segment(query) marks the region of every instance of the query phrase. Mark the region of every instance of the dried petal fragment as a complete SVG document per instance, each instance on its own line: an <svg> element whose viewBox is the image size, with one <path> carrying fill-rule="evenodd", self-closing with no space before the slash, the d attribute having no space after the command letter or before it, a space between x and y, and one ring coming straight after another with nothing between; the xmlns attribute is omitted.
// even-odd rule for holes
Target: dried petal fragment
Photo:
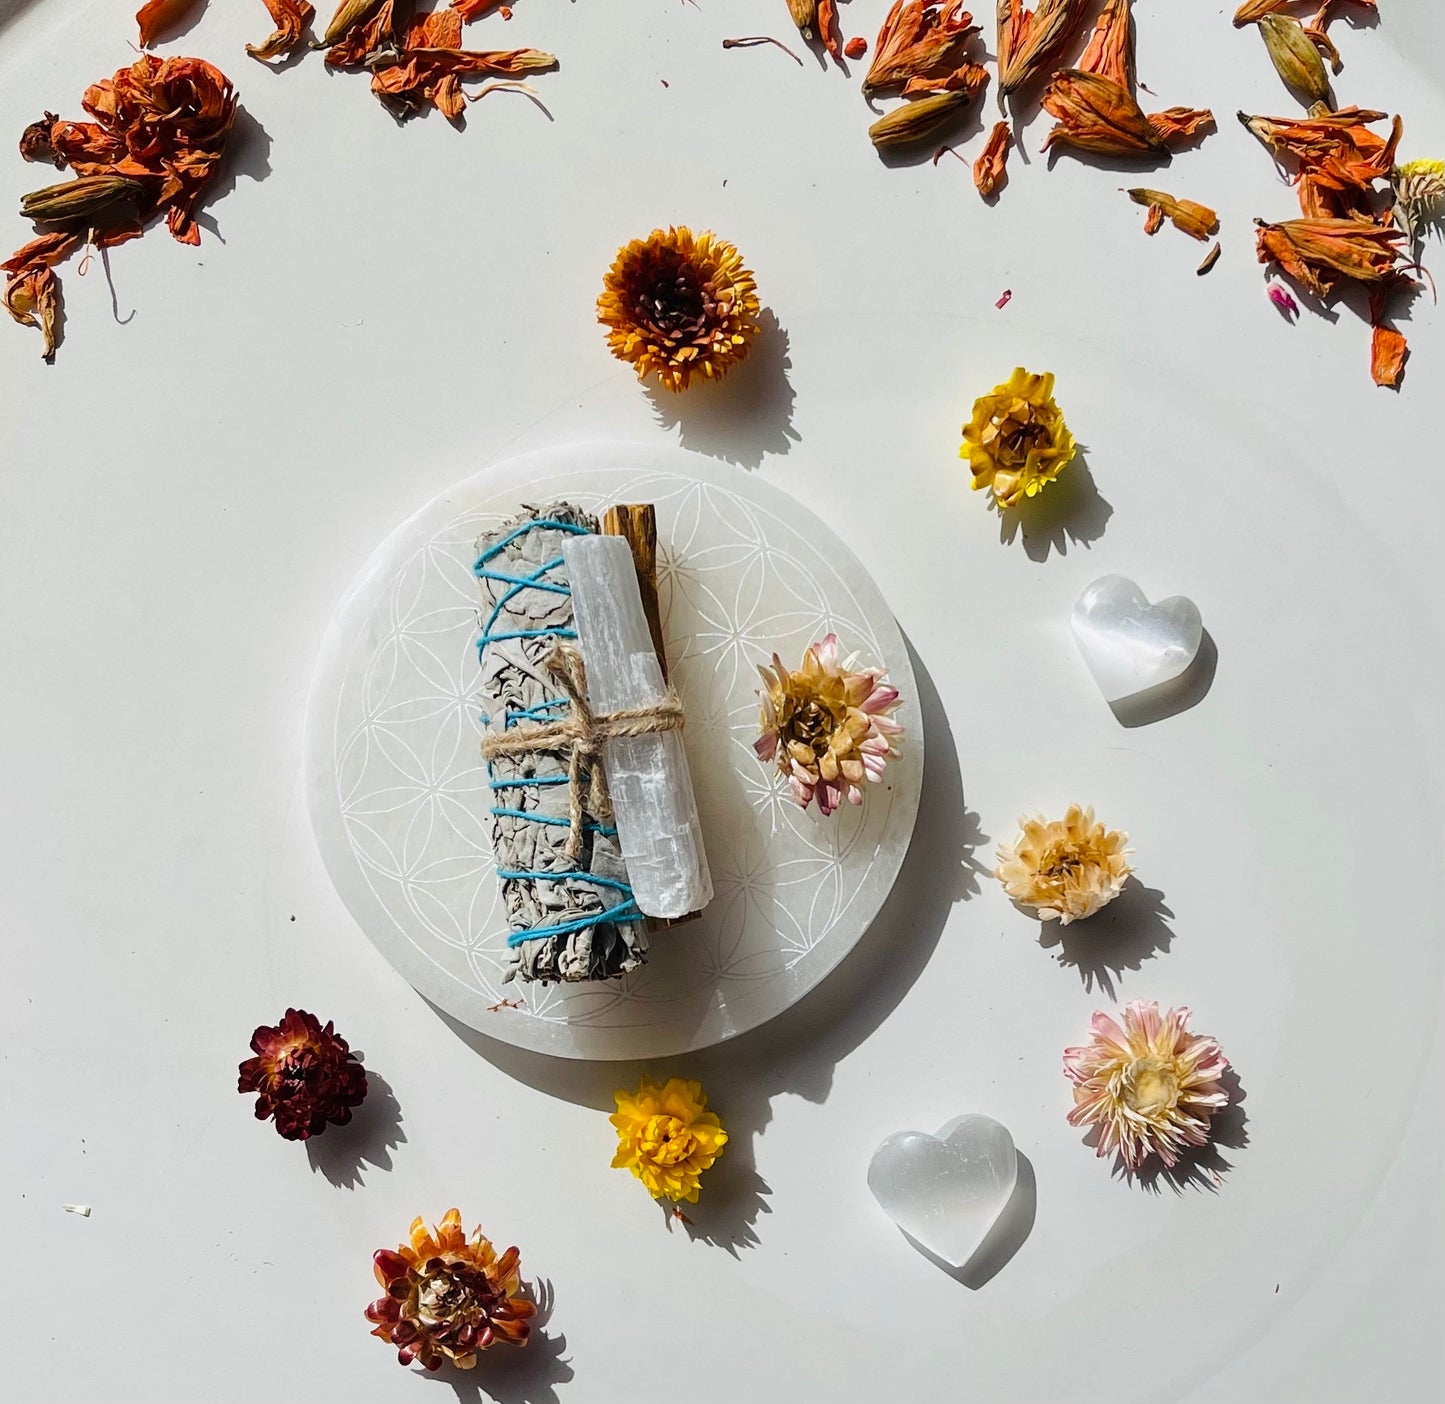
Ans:
<svg viewBox="0 0 1445 1404"><path fill-rule="evenodd" d="M142 48L150 47L160 36L185 16L187 12L195 7L197 0L148 0L136 14L135 19L139 28L139 41Z"/></svg>
<svg viewBox="0 0 1445 1404"><path fill-rule="evenodd" d="M1393 328L1377 324L1373 329L1371 361L1374 384L1389 388L1397 388L1403 373L1404 365L1408 355L1408 343L1403 334Z"/></svg>
<svg viewBox="0 0 1445 1404"><path fill-rule="evenodd" d="M1398 244L1407 237L1401 230L1360 219L1299 219L1272 224L1258 219L1257 256L1260 264L1273 262L1313 294L1323 297L1342 276L1370 286L1395 277L1400 254Z"/></svg>
<svg viewBox="0 0 1445 1404"><path fill-rule="evenodd" d="M874 122L869 129L870 141L880 150L909 144L926 138L947 122L987 86L988 73L981 65L965 64L937 90L901 105ZM904 93L914 90L911 83ZM928 80L912 80L916 83Z"/></svg>
<svg viewBox="0 0 1445 1404"><path fill-rule="evenodd" d="M1192 200L1176 198L1164 192L1145 188L1134 188L1126 191L1132 201L1150 208L1151 218L1156 210L1160 219L1167 217L1181 231L1196 239L1203 241L1217 231L1219 223L1217 214L1210 208ZM1156 222L1153 229L1146 227L1146 232L1152 233L1159 227Z"/></svg>
<svg viewBox="0 0 1445 1404"><path fill-rule="evenodd" d="M1136 79L1131 7L1131 0L1106 0L1087 47L1077 65L1080 70L1097 74L1111 80L1129 92L1133 93Z"/></svg>
<svg viewBox="0 0 1445 1404"><path fill-rule="evenodd" d="M1019 90L1048 71L1064 47L1077 32L1089 7L1089 0L1039 0L1038 8L1032 12L1023 10L1023 0L997 0L999 89L1001 98Z"/></svg>
<svg viewBox="0 0 1445 1404"><path fill-rule="evenodd" d="M1005 121L998 121L992 130L983 151L974 163L973 174L976 187L983 198L988 199L994 195L1006 179L1006 162L1011 140L1010 125Z"/></svg>
<svg viewBox="0 0 1445 1404"><path fill-rule="evenodd" d="M1087 150L1126 155L1166 152L1165 142L1129 92L1108 78L1074 69L1063 70L1054 76L1042 99L1043 108L1059 121L1049 133L1042 148L1045 152L1055 145L1070 145Z"/></svg>
<svg viewBox="0 0 1445 1404"><path fill-rule="evenodd" d="M1217 263L1221 255L1221 245L1217 240L1211 248L1196 270L1196 274L1200 276L1208 274Z"/></svg>
<svg viewBox="0 0 1445 1404"><path fill-rule="evenodd" d="M875 47L875 56L862 85L865 95L903 85L916 77L934 75L953 69L962 56L961 51L971 37L979 32L960 0L942 4L929 0L896 0L879 31Z"/></svg>
<svg viewBox="0 0 1445 1404"><path fill-rule="evenodd" d="M270 36L259 45L246 45L247 54L263 61L289 53L299 44L305 28L315 13L313 6L305 0L263 0L275 28Z"/></svg>
<svg viewBox="0 0 1445 1404"><path fill-rule="evenodd" d="M53 359L59 338L60 286L52 265L70 255L80 245L80 235L66 232L51 232L28 243L0 266L8 274L3 299L7 312L18 324L40 328L43 336L43 359Z"/></svg>
<svg viewBox="0 0 1445 1404"><path fill-rule="evenodd" d="M1197 132L1213 126L1214 118L1211 110L1174 107L1159 113L1149 114L1148 121L1158 137L1167 145L1191 137Z"/></svg>

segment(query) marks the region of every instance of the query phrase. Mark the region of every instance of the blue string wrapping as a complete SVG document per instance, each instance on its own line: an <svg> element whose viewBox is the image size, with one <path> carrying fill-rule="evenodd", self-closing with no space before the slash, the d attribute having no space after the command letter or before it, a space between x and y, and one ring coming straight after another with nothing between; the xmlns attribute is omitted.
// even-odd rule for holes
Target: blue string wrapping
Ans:
<svg viewBox="0 0 1445 1404"><path fill-rule="evenodd" d="M510 978L575 981L609 978L641 965L647 953L643 917L635 905L614 828L585 813L583 852L575 864L564 855L569 832L568 754L542 751L496 758L488 764L494 854L509 925ZM595 519L569 504L555 503L523 513L480 541L474 571L485 603L477 644L486 708L483 723L491 733L523 723L544 723L561 716L569 701L544 664L558 640L576 639L561 543L569 535L597 531Z"/></svg>

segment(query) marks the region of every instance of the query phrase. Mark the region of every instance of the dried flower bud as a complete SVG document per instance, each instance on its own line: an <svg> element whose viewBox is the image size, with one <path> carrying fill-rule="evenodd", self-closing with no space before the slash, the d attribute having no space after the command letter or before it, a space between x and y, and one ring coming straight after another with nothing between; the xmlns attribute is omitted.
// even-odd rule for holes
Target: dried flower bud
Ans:
<svg viewBox="0 0 1445 1404"><path fill-rule="evenodd" d="M941 83L938 90L910 101L884 115L869 128L869 137L875 147L881 150L910 144L928 137L984 89L988 81L987 71L979 65L967 64Z"/></svg>
<svg viewBox="0 0 1445 1404"><path fill-rule="evenodd" d="M88 219L119 202L134 199L143 193L145 186L139 181L117 175L88 175L34 191L22 197L21 215L37 222L52 223Z"/></svg>
<svg viewBox="0 0 1445 1404"><path fill-rule="evenodd" d="M787 0L788 7L795 24L805 37L813 37L817 16L817 0Z"/></svg>
<svg viewBox="0 0 1445 1404"><path fill-rule="evenodd" d="M383 0L340 0L338 7L320 40L313 43L311 47L320 49L332 46L357 25L366 20L381 4Z"/></svg>
<svg viewBox="0 0 1445 1404"><path fill-rule="evenodd" d="M1326 101L1330 93L1329 79L1322 58L1298 21L1289 16L1267 13L1257 22L1270 57L1283 82L1313 103Z"/></svg>

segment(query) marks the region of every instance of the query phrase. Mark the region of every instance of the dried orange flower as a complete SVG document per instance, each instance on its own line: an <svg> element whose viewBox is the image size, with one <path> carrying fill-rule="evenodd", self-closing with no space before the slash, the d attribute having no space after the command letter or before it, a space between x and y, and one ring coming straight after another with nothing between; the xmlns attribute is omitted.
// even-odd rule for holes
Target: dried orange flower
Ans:
<svg viewBox="0 0 1445 1404"><path fill-rule="evenodd" d="M655 230L645 239L635 240L620 249L606 276L597 308L612 354L634 366L640 380L654 374L669 391L685 390L694 376L718 380L747 356L758 327L759 302L754 279L735 246L706 230L695 236L686 226Z"/></svg>
<svg viewBox="0 0 1445 1404"><path fill-rule="evenodd" d="M1094 819L1093 809L1071 805L1062 820L1047 822L1037 816L1027 816L1020 821L1020 831L1012 845L999 846L995 873L1013 902L1034 908L1041 921L1058 920L1062 926L1091 916L1118 896L1132 871L1127 859L1128 834L1108 830Z"/></svg>
<svg viewBox="0 0 1445 1404"><path fill-rule="evenodd" d="M434 1372L447 1360L460 1369L474 1368L480 1352L499 1342L525 1346L530 1332L528 1321L537 1309L523 1294L516 1246L499 1255L478 1227L468 1239L462 1229L460 1212L453 1207L430 1233L420 1216L412 1222L408 1241L394 1251L379 1249L373 1256L374 1274L386 1294L366 1308L365 1315L374 1328L371 1334L397 1347L399 1362L405 1366L415 1361Z"/></svg>
<svg viewBox="0 0 1445 1404"><path fill-rule="evenodd" d="M875 56L862 84L865 95L908 84L914 79L936 77L956 68L969 39L980 31L960 0L938 3L934 0L896 0L879 30L874 52Z"/></svg>
<svg viewBox="0 0 1445 1404"><path fill-rule="evenodd" d="M96 247L110 247L140 235L148 222L164 213L171 234L182 243L199 244L200 236L194 213L224 153L236 112L236 95L228 78L200 58L176 57L161 61L148 54L86 90L82 103L94 122L69 122L49 113L25 129L20 148L27 160L43 160L74 171L80 180L33 193L25 198L24 211L45 222L68 222L74 226L63 239L29 242L3 265L7 275L4 304L15 321L42 329L49 358L57 339L59 287L51 266L77 247L84 232Z"/></svg>
<svg viewBox="0 0 1445 1404"><path fill-rule="evenodd" d="M270 36L259 45L246 45L247 54L263 61L289 53L299 44L306 26L314 15L314 7L305 0L263 0L275 28Z"/></svg>
<svg viewBox="0 0 1445 1404"><path fill-rule="evenodd" d="M1060 474L1076 454L1076 444L1053 397L1054 377L1052 373L1032 374L1019 367L1008 381L975 402L970 422L964 426L960 456L970 461L974 490L990 489L999 508L1012 508L1041 491Z"/></svg>
<svg viewBox="0 0 1445 1404"><path fill-rule="evenodd" d="M1079 66L1056 73L1044 94L1042 106L1059 121L1046 138L1043 151L1059 144L1114 155L1164 155L1172 142L1186 138L1213 123L1211 111L1178 107L1146 116L1135 97L1134 48L1130 0L1107 0Z"/></svg>
<svg viewBox="0 0 1445 1404"><path fill-rule="evenodd" d="M1163 192L1146 188L1132 188L1126 192L1135 203L1149 207L1149 218L1145 228L1149 234L1155 233L1166 217L1183 232L1198 240L1205 240L1218 230L1219 220L1215 210L1191 200L1176 198Z"/></svg>
<svg viewBox="0 0 1445 1404"><path fill-rule="evenodd" d="M1302 214L1310 218L1345 218L1356 214L1369 215L1373 208L1373 182L1389 178L1403 129L1399 117L1394 117L1388 138L1369 130L1370 125L1385 120L1387 113L1351 107L1307 118L1251 116L1240 112L1239 119L1248 130L1277 153L1291 155L1298 164L1292 179L1298 186Z"/></svg>
<svg viewBox="0 0 1445 1404"><path fill-rule="evenodd" d="M1402 230L1356 218L1346 219L1300 219L1271 224L1258 219L1257 254L1259 263L1276 263L1287 274L1315 295L1323 298L1340 279L1351 279L1368 286L1396 278L1400 243L1407 237Z"/></svg>
<svg viewBox="0 0 1445 1404"><path fill-rule="evenodd" d="M1089 7L1089 0L1040 0L1033 13L1023 8L1024 0L998 0L998 38L999 94L1003 97L1021 89L1049 70L1062 49L1077 32Z"/></svg>
<svg viewBox="0 0 1445 1404"><path fill-rule="evenodd" d="M1011 140L1009 124L1005 121L999 121L993 128L982 152L975 162L973 168L973 175L976 187L982 197L989 200L1006 180L1006 162Z"/></svg>

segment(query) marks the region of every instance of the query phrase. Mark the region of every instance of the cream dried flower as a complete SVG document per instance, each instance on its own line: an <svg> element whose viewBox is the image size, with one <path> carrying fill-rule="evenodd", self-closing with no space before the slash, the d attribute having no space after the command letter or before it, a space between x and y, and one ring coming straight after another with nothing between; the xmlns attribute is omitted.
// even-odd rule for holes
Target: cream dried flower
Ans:
<svg viewBox="0 0 1445 1404"><path fill-rule="evenodd" d="M900 704L899 691L888 683L885 668L854 669L855 656L840 661L838 636L830 632L824 639L809 646L799 669L791 672L775 653L771 667L758 667L765 687L759 692L761 733L753 747L762 762L773 764L789 779L795 801L805 809L815 798L824 816L831 814L845 798L852 804L862 804L864 781L881 781L888 759L898 754L892 742L904 729L890 717Z"/></svg>
<svg viewBox="0 0 1445 1404"><path fill-rule="evenodd" d="M1160 1013L1157 1002L1133 1001L1123 1010L1123 1028L1105 1013L1094 1013L1089 1044L1064 1050L1064 1072L1073 1084L1074 1106L1067 1118L1071 1125L1098 1128L1097 1154L1102 1157L1118 1151L1127 1170L1136 1172L1151 1155L1158 1155L1166 1167L1173 1167L1184 1149L1209 1144L1211 1118L1231 1100L1220 1078L1229 1065L1216 1040L1186 1032L1190 1011L1186 1006Z"/></svg>
<svg viewBox="0 0 1445 1404"><path fill-rule="evenodd" d="M1091 916L1118 896L1132 871L1128 862L1127 833L1108 830L1094 818L1093 809L1071 805L1061 821L1046 821L1035 815L1020 819L1020 832L1011 846L999 845L995 874L1014 903L1035 908L1040 920L1057 920L1063 925Z"/></svg>

